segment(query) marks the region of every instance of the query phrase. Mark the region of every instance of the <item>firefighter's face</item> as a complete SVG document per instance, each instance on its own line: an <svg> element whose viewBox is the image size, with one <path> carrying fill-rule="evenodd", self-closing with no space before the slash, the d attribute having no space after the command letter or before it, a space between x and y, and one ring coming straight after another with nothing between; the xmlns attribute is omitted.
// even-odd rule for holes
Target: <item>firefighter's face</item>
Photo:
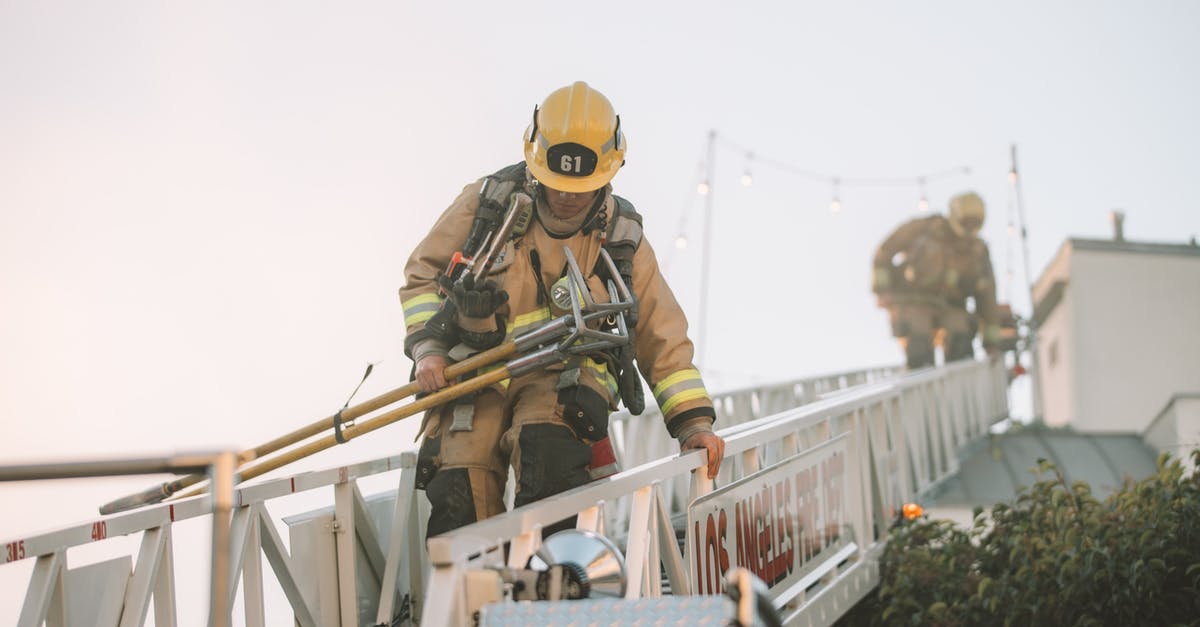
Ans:
<svg viewBox="0 0 1200 627"><path fill-rule="evenodd" d="M959 222L967 237L976 237L980 231L982 226L982 220L974 216L962 217Z"/></svg>
<svg viewBox="0 0 1200 627"><path fill-rule="evenodd" d="M562 219L569 219L590 208L598 190L578 193L565 192L545 187L545 195L551 213L556 217Z"/></svg>

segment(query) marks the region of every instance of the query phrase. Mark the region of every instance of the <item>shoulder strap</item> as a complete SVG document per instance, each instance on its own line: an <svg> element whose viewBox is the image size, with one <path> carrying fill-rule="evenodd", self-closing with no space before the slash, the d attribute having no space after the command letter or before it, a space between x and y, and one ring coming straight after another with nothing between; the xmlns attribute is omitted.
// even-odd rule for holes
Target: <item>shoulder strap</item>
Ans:
<svg viewBox="0 0 1200 627"><path fill-rule="evenodd" d="M524 183L526 176L526 164L523 160L514 164L501 168L490 176L502 182L506 181Z"/></svg>
<svg viewBox="0 0 1200 627"><path fill-rule="evenodd" d="M615 205L614 218L610 223L607 235L607 247L615 247L623 245L631 246L631 249L635 251L640 244L643 236L642 226L643 222L642 216L638 213L631 202L624 198L613 194ZM611 248L608 252L616 258Z"/></svg>
<svg viewBox="0 0 1200 627"><path fill-rule="evenodd" d="M505 167L486 177L480 192L479 203L472 226L462 250L465 255L474 255L482 245L486 235L497 230L503 221L513 193L523 188L526 178L526 163L522 161ZM528 226L529 219L532 215L532 208L526 208L527 215L520 217L510 237L514 238L523 235Z"/></svg>
<svg viewBox="0 0 1200 627"><path fill-rule="evenodd" d="M480 211L495 210L499 211L497 223L502 219L504 210L507 206L512 194L524 185L526 178L526 167L523 161L501 169L486 177L484 188L481 190L480 205Z"/></svg>
<svg viewBox="0 0 1200 627"><path fill-rule="evenodd" d="M632 414L639 415L645 408L644 394L638 370L635 363L635 331L638 320L638 303L633 281L633 259L643 238L642 218L628 200L614 194L614 216L608 227L604 248L612 258L620 276L611 279L623 281L633 297L633 307L625 314L630 344L615 351L610 357L618 380L618 393L622 401ZM596 271L601 276L608 276L608 269L598 260Z"/></svg>
<svg viewBox="0 0 1200 627"><path fill-rule="evenodd" d="M612 258L625 285L632 289L633 258L643 238L642 219L630 201L614 194L613 198L615 202L614 218L608 226L607 239L604 248ZM603 272L603 270L598 262L597 272Z"/></svg>

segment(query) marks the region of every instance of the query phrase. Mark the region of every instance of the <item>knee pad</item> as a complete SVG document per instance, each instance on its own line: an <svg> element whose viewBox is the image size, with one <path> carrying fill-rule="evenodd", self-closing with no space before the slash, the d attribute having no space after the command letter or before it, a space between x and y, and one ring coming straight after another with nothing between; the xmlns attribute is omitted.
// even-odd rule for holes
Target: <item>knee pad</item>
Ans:
<svg viewBox="0 0 1200 627"><path fill-rule="evenodd" d="M952 333L948 335L946 342L946 361L953 361L965 359L969 359L974 357L974 350L972 344L973 334L970 335L962 333Z"/></svg>
<svg viewBox="0 0 1200 627"><path fill-rule="evenodd" d="M431 505L431 513L428 523L427 538L476 522L477 518L474 495L467 468L445 468L436 473L425 489ZM477 488L483 489L484 485Z"/></svg>
<svg viewBox="0 0 1200 627"><path fill-rule="evenodd" d="M558 403L562 405L563 419L571 428L578 437L594 442L604 439L608 435L609 407L608 400L586 385L576 385L558 391Z"/></svg>
<svg viewBox="0 0 1200 627"><path fill-rule="evenodd" d="M575 437L571 429L564 425L548 423L536 423L523 426L518 437L520 464L519 488L515 500L515 505L520 506L589 483L591 479L587 468L591 461L591 447Z"/></svg>
<svg viewBox="0 0 1200 627"><path fill-rule="evenodd" d="M906 352L907 366L910 370L934 365L934 356L933 345L931 335L911 335L906 338Z"/></svg>

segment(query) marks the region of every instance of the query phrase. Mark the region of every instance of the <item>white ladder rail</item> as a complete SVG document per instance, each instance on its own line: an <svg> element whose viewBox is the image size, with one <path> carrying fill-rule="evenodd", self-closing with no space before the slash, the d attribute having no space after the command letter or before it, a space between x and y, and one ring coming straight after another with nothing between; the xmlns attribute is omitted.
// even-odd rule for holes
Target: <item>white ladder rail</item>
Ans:
<svg viewBox="0 0 1200 627"><path fill-rule="evenodd" d="M271 572L284 592L295 620L302 625L322 624L322 601L311 595L311 564L291 557L266 508L270 500L329 486L335 493L333 515L346 538L336 550L339 573L354 572L357 550L367 555L363 565L379 589L348 577L331 603L338 623L359 619L347 606L364 594L378 594L377 623L387 624L400 615L431 624L463 624L461 575L481 561L501 559L496 547L515 539L513 559L535 551L545 525L580 512L579 525L634 543L630 564L644 574L631 588L630 595L658 595L661 566L675 595L692 591L690 555L679 550L672 523L691 501L718 486L729 485L755 469L796 454L844 433L851 434L847 480L856 486L846 508L856 547L845 563L823 566L816 587L796 597L801 607L787 615L803 623L826 611L843 611L848 598L843 592L872 585L878 576L875 558L887 533L882 518L902 498L921 494L955 471L957 449L986 434L990 425L1007 414L1006 377L1002 363L968 362L894 378L895 369L878 369L814 378L714 395L727 441L727 460L716 483L692 471L704 463L700 451L678 456L657 415L614 417L613 432L622 461L647 460L618 475L430 540L427 551L421 551L428 503L415 489L415 455L411 452L346 466L296 474L240 486L236 492L233 538L242 547L237 558L247 626L275 622L262 608L262 577ZM22 625L65 621L71 597L66 575L68 549L114 536L142 533L142 549L123 593L122 625L143 625L153 598L155 625L176 624L174 553L182 549L171 541L174 523L212 515L209 499L199 496L104 517L43 534L8 539L7 561L38 558L23 609ZM390 527L374 527L370 506L358 488L357 479L397 470ZM876 496L870 492L871 479L883 476L896 484ZM748 412L736 417L728 412L735 407Z"/></svg>

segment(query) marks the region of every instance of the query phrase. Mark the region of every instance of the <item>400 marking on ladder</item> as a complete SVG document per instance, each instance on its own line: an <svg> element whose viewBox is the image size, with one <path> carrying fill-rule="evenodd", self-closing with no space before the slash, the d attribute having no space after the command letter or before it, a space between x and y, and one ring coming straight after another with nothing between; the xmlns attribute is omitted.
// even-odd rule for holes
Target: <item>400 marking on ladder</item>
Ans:
<svg viewBox="0 0 1200 627"><path fill-rule="evenodd" d="M93 523L91 533L91 537L93 541L99 541L107 538L107 527L105 521L98 521Z"/></svg>

